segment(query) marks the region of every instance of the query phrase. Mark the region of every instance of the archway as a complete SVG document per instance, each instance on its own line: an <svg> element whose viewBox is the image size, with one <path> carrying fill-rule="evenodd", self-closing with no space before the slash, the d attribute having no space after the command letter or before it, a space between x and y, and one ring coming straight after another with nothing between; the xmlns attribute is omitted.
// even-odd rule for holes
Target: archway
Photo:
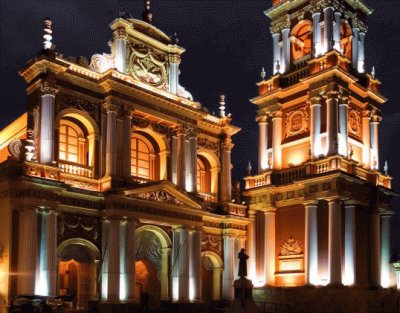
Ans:
<svg viewBox="0 0 400 313"><path fill-rule="evenodd" d="M89 300L93 300L97 299L97 265L100 259L100 253L97 247L92 243L84 239L78 238L74 238L62 242L57 249L57 256L59 261L58 272L58 295L71 295L71 306L79 308L87 308Z"/></svg>
<svg viewBox="0 0 400 313"><path fill-rule="evenodd" d="M202 252L202 293L204 302L221 301L221 277L223 269L223 263L219 255L214 252L208 251Z"/></svg>
<svg viewBox="0 0 400 313"><path fill-rule="evenodd" d="M168 235L159 227L150 225L146 225L138 228L136 232L136 300L140 302L140 292L146 292L149 297L149 306L153 307L157 307L161 301L169 301L169 281L168 272L169 274L168 257L171 246L171 241Z"/></svg>

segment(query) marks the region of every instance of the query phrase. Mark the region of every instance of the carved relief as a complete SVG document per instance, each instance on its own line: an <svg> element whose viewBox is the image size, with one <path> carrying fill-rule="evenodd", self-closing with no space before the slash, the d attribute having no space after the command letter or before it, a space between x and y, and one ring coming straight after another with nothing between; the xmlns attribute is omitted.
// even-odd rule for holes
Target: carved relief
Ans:
<svg viewBox="0 0 400 313"><path fill-rule="evenodd" d="M280 256L297 255L302 253L302 246L300 241L299 240L295 240L292 236L290 238L282 243L280 247Z"/></svg>
<svg viewBox="0 0 400 313"><path fill-rule="evenodd" d="M221 255L222 251L222 238L220 235L212 234L202 233L201 243L202 249L202 251L212 251L220 255Z"/></svg>
<svg viewBox="0 0 400 313"><path fill-rule="evenodd" d="M65 109L70 108L74 108L83 111L87 113L91 116L98 122L99 120L99 107L95 104L81 98L79 98L63 94L61 97L60 101L57 102L56 109L57 113Z"/></svg>
<svg viewBox="0 0 400 313"><path fill-rule="evenodd" d="M114 68L114 59L112 55L108 54L96 54L92 56L91 61L89 67L95 71L102 73L112 68Z"/></svg>
<svg viewBox="0 0 400 313"><path fill-rule="evenodd" d="M285 124L286 136L287 138L293 136L298 135L304 133L308 131L308 127L309 117L306 107L302 107L288 112L286 114Z"/></svg>
<svg viewBox="0 0 400 313"><path fill-rule="evenodd" d="M162 190L158 190L160 191L156 191L144 193L138 193L133 195L133 197L142 199L152 201L162 202L169 203L181 206L185 205L184 203L176 198L170 194Z"/></svg>
<svg viewBox="0 0 400 313"><path fill-rule="evenodd" d="M213 150L217 151L218 149L218 144L217 142L213 142L205 138L198 137L197 140L197 145L200 147L202 147L208 150Z"/></svg>
<svg viewBox="0 0 400 313"><path fill-rule="evenodd" d="M350 108L348 114L347 122L348 124L348 131L353 135L357 137L359 137L361 136L360 132L361 128L361 120L360 111L354 108Z"/></svg>
<svg viewBox="0 0 400 313"><path fill-rule="evenodd" d="M20 161L23 153L23 148L22 141L19 139L12 139L10 143L9 143L7 147L12 159L19 161Z"/></svg>
<svg viewBox="0 0 400 313"><path fill-rule="evenodd" d="M150 124L149 120L147 120L147 119L135 116L132 116L132 125L136 126L140 128L145 128L149 126Z"/></svg>
<svg viewBox="0 0 400 313"><path fill-rule="evenodd" d="M60 214L57 220L58 222L58 243L71 238L83 238L88 240L94 243L99 247L101 240L101 224L97 218L90 217L84 216L79 216L67 214Z"/></svg>

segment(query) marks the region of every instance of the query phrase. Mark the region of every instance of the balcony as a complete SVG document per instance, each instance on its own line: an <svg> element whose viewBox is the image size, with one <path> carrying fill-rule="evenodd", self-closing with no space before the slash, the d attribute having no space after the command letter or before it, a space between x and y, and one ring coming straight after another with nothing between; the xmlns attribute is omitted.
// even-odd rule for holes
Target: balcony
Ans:
<svg viewBox="0 0 400 313"><path fill-rule="evenodd" d="M69 174L92 178L94 177L94 174L93 167L87 166L80 164L66 161L62 160L58 160L58 167L60 168L61 172Z"/></svg>

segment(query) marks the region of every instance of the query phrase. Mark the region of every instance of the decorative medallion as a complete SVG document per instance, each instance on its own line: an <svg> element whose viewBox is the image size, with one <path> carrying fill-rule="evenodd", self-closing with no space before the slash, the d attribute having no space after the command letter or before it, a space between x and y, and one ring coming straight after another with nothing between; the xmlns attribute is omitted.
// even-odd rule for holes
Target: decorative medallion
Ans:
<svg viewBox="0 0 400 313"><path fill-rule="evenodd" d="M22 141L19 139L12 139L8 145L8 150L12 158L13 159L18 161L21 160L23 146L22 145Z"/></svg>
<svg viewBox="0 0 400 313"><path fill-rule="evenodd" d="M290 137L304 133L308 131L308 124L309 118L308 113L306 107L302 107L304 108L297 109L286 113L285 127L286 133L286 137Z"/></svg>
<svg viewBox="0 0 400 313"><path fill-rule="evenodd" d="M355 136L360 137L360 131L361 127L360 126L361 122L360 111L353 108L352 107L349 111L348 116L348 131Z"/></svg>
<svg viewBox="0 0 400 313"><path fill-rule="evenodd" d="M283 242L280 247L280 255L282 256L293 255L297 255L302 253L302 249L301 242L298 240L296 240L291 236L288 240Z"/></svg>

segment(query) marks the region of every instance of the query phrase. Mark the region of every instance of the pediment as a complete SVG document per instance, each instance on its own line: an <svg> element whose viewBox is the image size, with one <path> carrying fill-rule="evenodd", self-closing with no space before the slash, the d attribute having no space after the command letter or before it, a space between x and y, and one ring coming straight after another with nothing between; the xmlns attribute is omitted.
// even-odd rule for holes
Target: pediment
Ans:
<svg viewBox="0 0 400 313"><path fill-rule="evenodd" d="M126 197L138 199L146 201L163 203L171 205L185 207L195 209L201 209L201 205L195 201L184 191L177 187L169 181L160 181L162 182L154 183L144 184L136 188L125 190L123 193Z"/></svg>

